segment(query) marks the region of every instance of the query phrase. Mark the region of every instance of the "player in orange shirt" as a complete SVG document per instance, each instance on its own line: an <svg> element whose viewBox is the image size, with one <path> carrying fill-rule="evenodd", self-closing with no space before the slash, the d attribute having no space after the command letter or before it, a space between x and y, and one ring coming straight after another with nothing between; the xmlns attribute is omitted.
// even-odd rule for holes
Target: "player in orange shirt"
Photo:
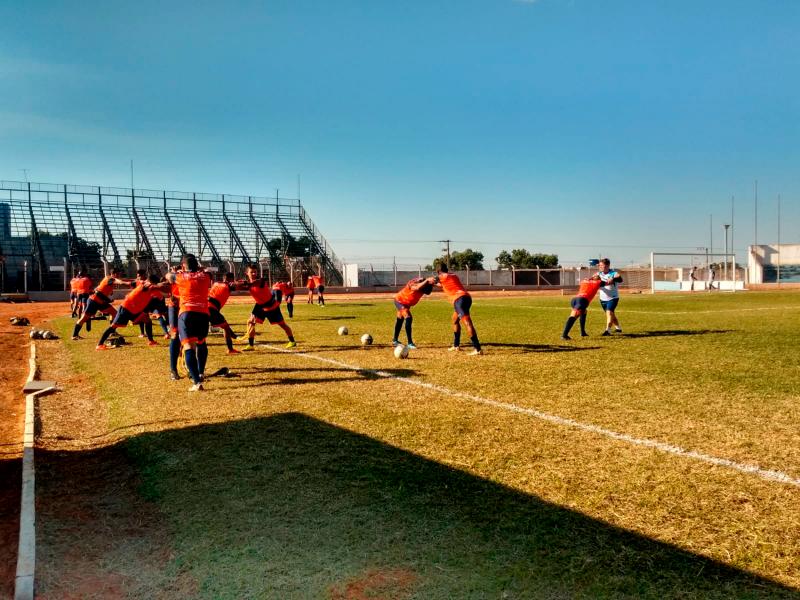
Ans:
<svg viewBox="0 0 800 600"><path fill-rule="evenodd" d="M280 309L281 295L279 291L274 291L270 288L268 280L260 277L257 265L250 265L246 272L248 281L240 285L240 289L247 289L255 303L247 323L248 346L244 349L251 352L254 348L255 330L256 324L261 324L267 319L271 325L277 325L283 329L288 338L287 348L293 348L297 345L291 329L285 322Z"/></svg>
<svg viewBox="0 0 800 600"><path fill-rule="evenodd" d="M479 355L483 354L470 314L470 310L472 303L472 298L463 286L458 276L450 273L446 264L441 264L438 269L437 283L441 286L448 299L453 304L454 310L452 318L454 338L452 346L447 350L452 351L460 351L461 321L466 327L474 348L468 355Z"/></svg>
<svg viewBox="0 0 800 600"><path fill-rule="evenodd" d="M318 305L325 306L324 293L325 288L325 284L324 280L321 275L312 275L317 293L318 301Z"/></svg>
<svg viewBox="0 0 800 600"><path fill-rule="evenodd" d="M582 338L588 335L585 330L585 326L588 307L596 295L598 291L604 284L598 275L596 275L588 279L584 279L580 284L579 290L577 295L571 299L571 304L572 310L565 324L561 339L564 340L570 340L569 333L576 320L579 319L581 334Z"/></svg>
<svg viewBox="0 0 800 600"><path fill-rule="evenodd" d="M78 287L79 279L77 275L70 280L70 301L71 317L76 319L79 305L78 302Z"/></svg>
<svg viewBox="0 0 800 600"><path fill-rule="evenodd" d="M294 288L290 280L278 281L273 286L273 290L279 291L286 305L287 311L290 318L293 318L293 301L295 294Z"/></svg>
<svg viewBox="0 0 800 600"><path fill-rule="evenodd" d="M98 312L108 315L113 319L116 314L116 309L112 306L114 286L128 282L120 278L121 273L121 269L115 267L111 269L111 274L103 279L94 291L89 297L80 319L75 324L73 331L72 339L76 340L80 339L79 334L82 327L85 323L87 331L91 331L91 319ZM79 298L85 294L86 285L91 286L91 280L85 275L80 285L81 285Z"/></svg>
<svg viewBox="0 0 800 600"><path fill-rule="evenodd" d="M394 297L394 304L397 310L396 319L392 341L392 346L398 346L400 343L398 338L404 322L407 339L407 347L412 350L417 348L412 339L412 322L413 318L411 314L410 309L418 303L423 295L428 295L432 292L435 278L416 278L409 281Z"/></svg>
<svg viewBox="0 0 800 600"><path fill-rule="evenodd" d="M79 319L85 310L93 290L93 282L84 269L80 269L78 273L76 284L77 302L76 312Z"/></svg>
<svg viewBox="0 0 800 600"><path fill-rule="evenodd" d="M206 339L208 334L210 314L208 301L209 291L213 282L211 277L206 271L201 269L199 262L193 254L185 254L182 260L183 270L167 274L167 282L177 284L180 305L178 319L178 336L183 349L184 358L188 373L194 384L189 388L190 392L202 391L204 372L208 354Z"/></svg>
<svg viewBox="0 0 800 600"><path fill-rule="evenodd" d="M315 276L312 274L308 276L307 281L308 297L307 304L313 304L313 300L314 294L316 290L316 283Z"/></svg>
<svg viewBox="0 0 800 600"><path fill-rule="evenodd" d="M238 337L232 330L221 311L229 299L231 291L235 290L236 286L233 273L226 273L224 282L216 282L210 287L208 300L209 306L210 325L216 327L223 329L227 350L227 354L239 354L240 351L233 348L233 340Z"/></svg>
<svg viewBox="0 0 800 600"><path fill-rule="evenodd" d="M144 322L148 333L149 345L154 346L158 344L152 339L152 324L146 309L159 282L158 276L152 275L149 279L134 287L124 298L119 309L116 313L110 326L104 331L95 350L101 351L109 348L104 344L108 338L116 329L124 327L131 323L137 323Z"/></svg>

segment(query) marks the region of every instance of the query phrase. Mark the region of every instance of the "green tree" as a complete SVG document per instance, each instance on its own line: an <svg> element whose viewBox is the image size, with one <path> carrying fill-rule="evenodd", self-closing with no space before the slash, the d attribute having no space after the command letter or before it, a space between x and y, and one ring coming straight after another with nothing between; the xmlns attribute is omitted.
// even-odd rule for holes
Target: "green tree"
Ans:
<svg viewBox="0 0 800 600"><path fill-rule="evenodd" d="M558 255L541 253L531 254L527 249L513 249L510 253L505 250L501 251L495 259L500 268L504 268L508 269L515 268L519 269L548 268L556 268L559 266Z"/></svg>
<svg viewBox="0 0 800 600"><path fill-rule="evenodd" d="M484 270L483 261L485 255L481 252L468 248L462 251L455 251L450 254L450 268L453 270ZM432 264L426 266L426 270L437 270L440 265L446 263L446 257L436 257Z"/></svg>

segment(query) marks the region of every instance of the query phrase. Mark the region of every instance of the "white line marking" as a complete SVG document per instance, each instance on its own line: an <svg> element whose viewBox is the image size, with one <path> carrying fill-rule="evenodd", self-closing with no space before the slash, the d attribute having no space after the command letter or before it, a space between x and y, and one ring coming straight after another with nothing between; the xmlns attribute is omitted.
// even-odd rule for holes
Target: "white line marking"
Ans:
<svg viewBox="0 0 800 600"><path fill-rule="evenodd" d="M774 310L797 310L800 306L785 306L783 307L767 307L711 310L683 311L652 311L623 309L623 313L633 313L659 315L680 315L703 314L711 314L731 312L765 311ZM550 306L518 305L510 305L514 308L521 308L541 310L559 310L566 313L570 310L569 306L560 307ZM510 307L506 304L480 303L479 306Z"/></svg>
<svg viewBox="0 0 800 600"><path fill-rule="evenodd" d="M23 436L23 453L18 554L15 581L15 600L31 600L34 596L35 546L35 477L34 454L35 416L34 411L36 394L28 394L26 398L24 431ZM29 373L27 381L29 383L35 379L36 371L36 345L32 342L30 346Z"/></svg>
<svg viewBox="0 0 800 600"><path fill-rule="evenodd" d="M638 446L650 448L666 453L757 476L763 479L800 487L800 480L780 471L765 469L760 467L681 448L671 444L643 438L638 438L590 424L533 409L449 389L435 384L400 376L384 371L364 368L314 354L284 349L266 345L266 348L288 354L293 354L353 371L370 373L382 378L393 379L408 384L428 389L449 396L520 414L524 414L548 422L581 430Z"/></svg>

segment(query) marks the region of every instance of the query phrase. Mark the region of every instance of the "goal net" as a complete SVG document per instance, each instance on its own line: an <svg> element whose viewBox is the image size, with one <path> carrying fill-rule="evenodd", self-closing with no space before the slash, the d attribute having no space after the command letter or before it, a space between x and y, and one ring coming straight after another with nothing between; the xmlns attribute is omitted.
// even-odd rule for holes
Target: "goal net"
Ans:
<svg viewBox="0 0 800 600"><path fill-rule="evenodd" d="M690 291L717 290L735 291L744 289L745 269L736 263L736 254L705 252L695 253L678 253L650 252L650 288L652 292L661 291Z"/></svg>

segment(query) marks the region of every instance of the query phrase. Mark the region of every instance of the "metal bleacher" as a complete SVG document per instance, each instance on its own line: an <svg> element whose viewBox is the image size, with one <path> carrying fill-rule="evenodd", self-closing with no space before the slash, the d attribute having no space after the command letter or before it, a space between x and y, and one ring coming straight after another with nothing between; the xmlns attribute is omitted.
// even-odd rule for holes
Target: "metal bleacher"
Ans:
<svg viewBox="0 0 800 600"><path fill-rule="evenodd" d="M340 285L342 281L339 261L298 200L288 199L115 188L0 181L0 291L63 289L66 276L84 267L96 278L111 265L120 266L131 274L139 267L162 272L179 261L182 254L192 252L207 266L239 275L247 264L258 263L264 274L273 278L291 277L296 285L303 285L305 274L321 271L329 285Z"/></svg>

